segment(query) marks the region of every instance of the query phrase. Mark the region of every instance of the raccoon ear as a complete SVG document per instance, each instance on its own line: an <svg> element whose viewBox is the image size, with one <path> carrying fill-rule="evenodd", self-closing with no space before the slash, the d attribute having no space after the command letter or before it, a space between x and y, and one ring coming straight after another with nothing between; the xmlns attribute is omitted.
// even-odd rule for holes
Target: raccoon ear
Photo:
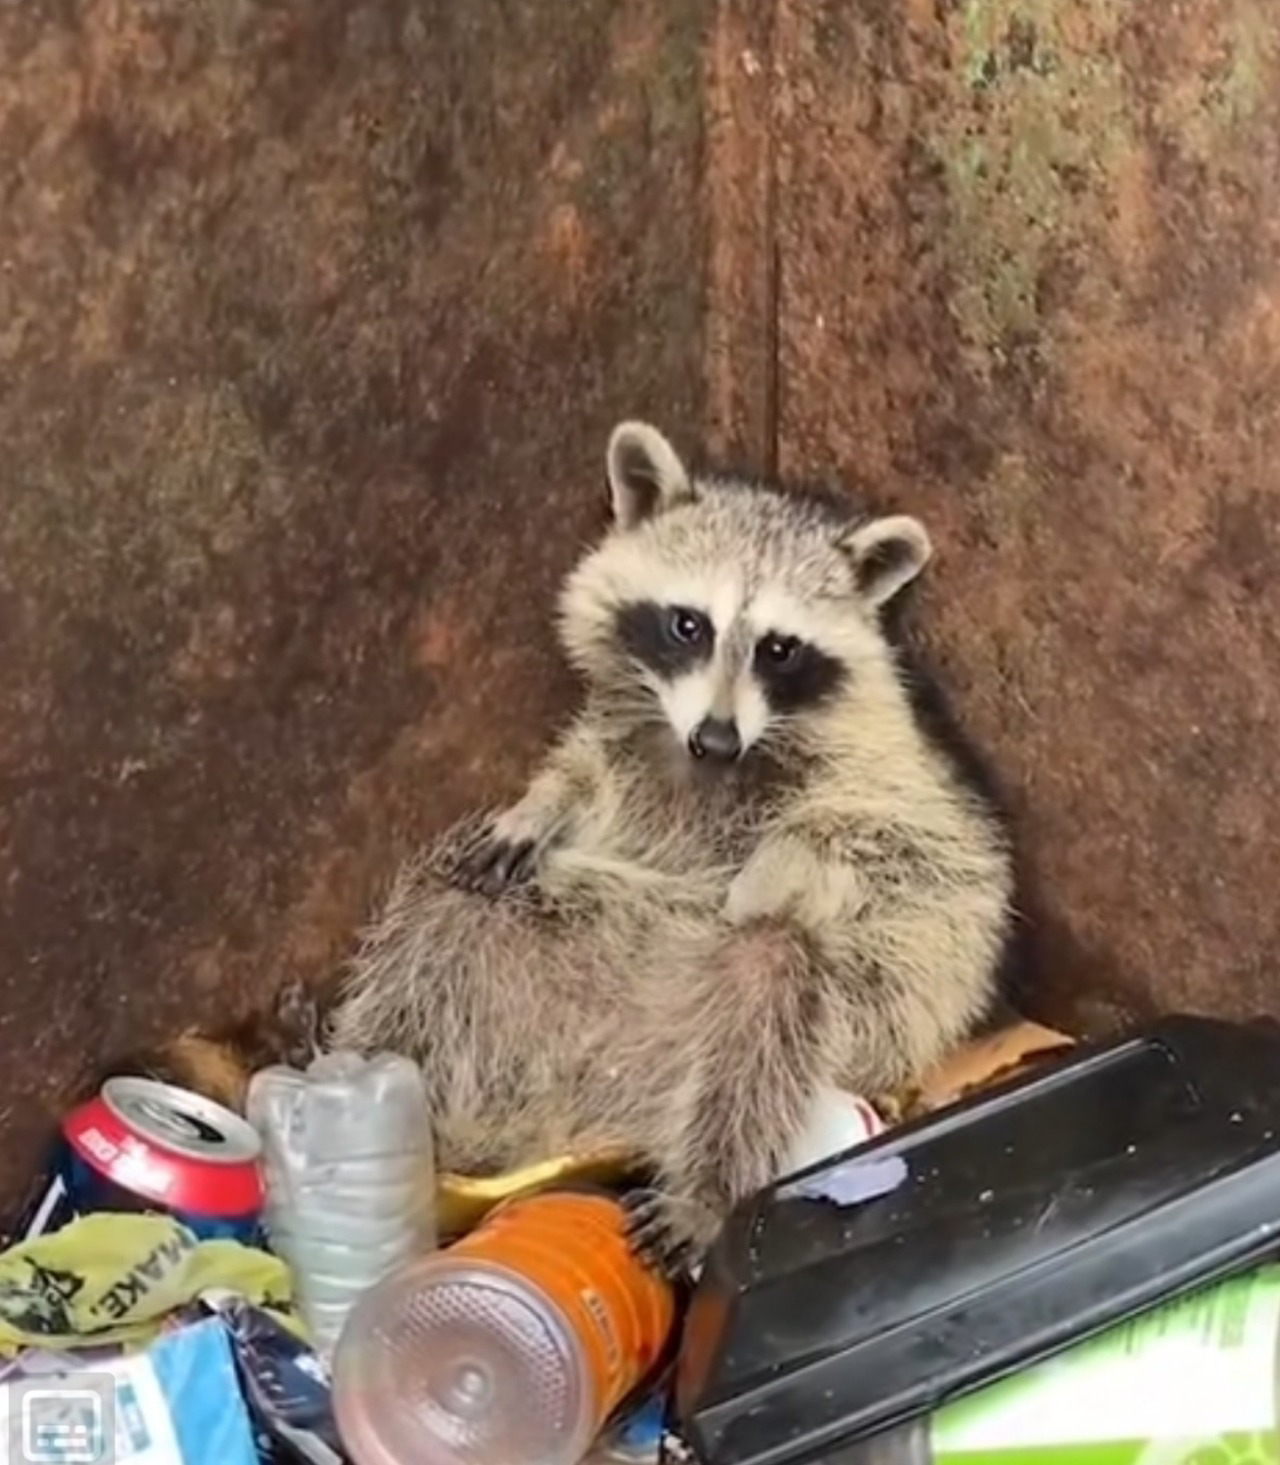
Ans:
<svg viewBox="0 0 1280 1465"><path fill-rule="evenodd" d="M852 561L858 592L874 608L880 607L919 575L932 555L932 545L924 526L912 516L895 515L864 522L845 532L838 540L839 547Z"/></svg>
<svg viewBox="0 0 1280 1465"><path fill-rule="evenodd" d="M692 485L682 462L666 438L653 427L639 421L625 421L616 426L610 436L607 453L607 471L615 522L624 529L632 528L649 518L694 497Z"/></svg>

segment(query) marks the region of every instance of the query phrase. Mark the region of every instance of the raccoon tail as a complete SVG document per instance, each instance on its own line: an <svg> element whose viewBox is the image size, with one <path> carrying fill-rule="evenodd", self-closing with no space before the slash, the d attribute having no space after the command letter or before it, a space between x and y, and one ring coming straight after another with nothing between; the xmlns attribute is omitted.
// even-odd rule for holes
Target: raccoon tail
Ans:
<svg viewBox="0 0 1280 1465"><path fill-rule="evenodd" d="M108 1078L119 1075L137 1075L152 1078L198 1093L236 1112L243 1113L250 1077L259 1069L278 1062L304 1067L321 1048L321 1009L316 996L299 982L285 985L268 1009L206 1028L191 1028L156 1046L123 1053L81 1075L71 1105L97 1091Z"/></svg>

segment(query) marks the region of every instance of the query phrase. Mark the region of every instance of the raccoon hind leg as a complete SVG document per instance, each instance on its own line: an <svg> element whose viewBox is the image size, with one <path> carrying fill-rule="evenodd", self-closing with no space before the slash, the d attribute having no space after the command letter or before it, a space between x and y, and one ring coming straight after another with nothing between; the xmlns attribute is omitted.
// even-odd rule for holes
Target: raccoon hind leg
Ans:
<svg viewBox="0 0 1280 1465"><path fill-rule="evenodd" d="M297 979L282 986L269 1007L244 1017L234 1017L218 1023L190 1028L152 1047L120 1053L76 1076L66 1108L97 1092L107 1078L137 1074L191 1091L243 1114L250 1077L260 1069L277 1062L304 1068L320 1049L321 1003L311 986Z"/></svg>
<svg viewBox="0 0 1280 1465"><path fill-rule="evenodd" d="M404 1053L422 1063L444 1164L477 1172L539 1158L556 1126L557 1105L568 1107L563 1084L573 1065L575 1002L588 986L589 963L573 933L520 893L494 899L462 889L443 877L434 858L407 868L357 953L328 1026L327 1046L366 1052L389 1050Z"/></svg>
<svg viewBox="0 0 1280 1465"><path fill-rule="evenodd" d="M836 1038L823 975L801 935L779 923L759 921L723 936L711 954L690 973L681 1011L670 1030L682 1035L687 1073L657 1151L660 1186L629 1199L629 1234L637 1253L666 1272L677 1271L709 1246L731 1208L745 1197L777 1179L818 1086L832 1071Z"/></svg>

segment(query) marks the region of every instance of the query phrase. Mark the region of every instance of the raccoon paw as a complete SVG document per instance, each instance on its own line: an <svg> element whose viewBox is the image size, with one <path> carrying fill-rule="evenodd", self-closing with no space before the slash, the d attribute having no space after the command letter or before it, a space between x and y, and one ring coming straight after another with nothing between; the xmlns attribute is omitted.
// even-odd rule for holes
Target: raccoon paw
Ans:
<svg viewBox="0 0 1280 1465"><path fill-rule="evenodd" d="M730 883L725 899L724 914L732 925L745 926L757 921L791 916L813 897L813 891L825 889L824 869L817 853L797 837L785 836L766 840L759 846Z"/></svg>
<svg viewBox="0 0 1280 1465"><path fill-rule="evenodd" d="M625 1234L632 1251L643 1263L668 1280L680 1280L700 1260L719 1230L719 1222L712 1207L696 1199L677 1197L658 1190L645 1188L628 1192L621 1201L626 1214Z"/></svg>
<svg viewBox="0 0 1280 1465"><path fill-rule="evenodd" d="M477 838L462 852L452 873L453 883L460 888L493 898L512 888L526 884L533 879L543 856L553 840L556 830L538 810L520 803L500 814L482 828Z"/></svg>
<svg viewBox="0 0 1280 1465"><path fill-rule="evenodd" d="M538 847L533 839L510 840L502 838L494 831L485 835L459 859L453 873L453 883L462 889L494 898L508 889L528 881L536 871Z"/></svg>
<svg viewBox="0 0 1280 1465"><path fill-rule="evenodd" d="M294 1066L305 1067L320 1052L322 1024L319 1004L313 992L299 979L287 983L278 991L273 1006L273 1017L282 1042L285 1046L284 1060Z"/></svg>

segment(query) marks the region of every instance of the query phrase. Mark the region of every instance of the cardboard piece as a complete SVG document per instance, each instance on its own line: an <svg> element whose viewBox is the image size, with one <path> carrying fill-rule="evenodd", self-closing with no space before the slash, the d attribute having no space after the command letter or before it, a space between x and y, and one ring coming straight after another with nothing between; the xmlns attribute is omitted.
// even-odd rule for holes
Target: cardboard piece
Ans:
<svg viewBox="0 0 1280 1465"><path fill-rule="evenodd" d="M930 1112L966 1097L977 1090L1005 1080L1025 1068L1059 1055L1075 1045L1075 1039L1054 1029L1029 1021L1021 1021L964 1045L934 1070L917 1089L901 1098L901 1119Z"/></svg>

